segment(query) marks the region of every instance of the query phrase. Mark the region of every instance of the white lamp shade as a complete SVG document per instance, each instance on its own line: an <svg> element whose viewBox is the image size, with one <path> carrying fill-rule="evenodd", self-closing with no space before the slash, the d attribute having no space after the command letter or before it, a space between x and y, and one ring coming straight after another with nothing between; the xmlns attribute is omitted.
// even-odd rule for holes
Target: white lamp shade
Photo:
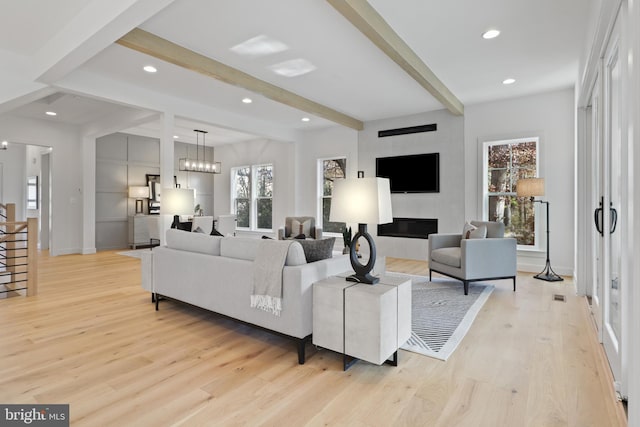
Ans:
<svg viewBox="0 0 640 427"><path fill-rule="evenodd" d="M137 198L135 199L149 198L149 187L147 186L130 186L128 190L129 198Z"/></svg>
<svg viewBox="0 0 640 427"><path fill-rule="evenodd" d="M171 215L186 215L193 214L195 202L195 192L193 189L171 188L163 188L162 191L161 213Z"/></svg>
<svg viewBox="0 0 640 427"><path fill-rule="evenodd" d="M390 183L389 178L377 178L344 179L336 180L333 187L330 216L330 221L351 223L370 224L385 224L393 221L391 204Z"/></svg>
<svg viewBox="0 0 640 427"><path fill-rule="evenodd" d="M524 179L517 180L517 197L528 197L543 196L545 193L544 189L545 187L544 182L544 178L528 178Z"/></svg>

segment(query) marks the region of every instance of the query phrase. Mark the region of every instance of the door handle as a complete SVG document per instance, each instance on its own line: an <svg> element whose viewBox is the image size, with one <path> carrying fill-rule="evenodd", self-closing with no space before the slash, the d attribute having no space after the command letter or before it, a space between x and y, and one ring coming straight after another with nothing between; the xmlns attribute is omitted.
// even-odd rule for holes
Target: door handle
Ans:
<svg viewBox="0 0 640 427"><path fill-rule="evenodd" d="M617 225L618 216L617 211L614 207L613 209L612 203L610 203L611 227L610 225L610 234L612 234L615 232Z"/></svg>
<svg viewBox="0 0 640 427"><path fill-rule="evenodd" d="M600 204L600 207L595 209L594 214L594 218L595 226L600 235L604 235L603 230L601 225L602 223L603 208L602 207L603 203L601 199L599 206Z"/></svg>

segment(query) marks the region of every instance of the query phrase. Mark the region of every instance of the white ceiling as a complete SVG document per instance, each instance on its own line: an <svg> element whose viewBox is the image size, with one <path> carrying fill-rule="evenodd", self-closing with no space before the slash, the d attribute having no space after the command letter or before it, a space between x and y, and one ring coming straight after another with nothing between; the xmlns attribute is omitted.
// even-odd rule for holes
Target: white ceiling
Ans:
<svg viewBox="0 0 640 427"><path fill-rule="evenodd" d="M327 2L318 0L163 0L169 6L142 19L140 10L149 7L147 0L112 0L122 10L109 25L104 25L103 33L123 35L136 26L275 85L363 121L394 117L442 109L442 105L376 47ZM519 96L574 86L578 73L578 64L593 0L468 0L446 1L402 0L369 0L371 4L464 105ZM88 36L83 45L76 50L95 48L87 61L71 68L61 80L51 83L56 90L73 93L47 105L47 99L29 103L15 110L15 114L44 118L42 109L53 105L61 109L53 120L85 126L99 119L127 108L160 112L176 104L176 133L187 142L195 127L210 130L207 141L218 144L329 126L333 123L249 92L150 57L121 46L107 43L105 49L94 47L96 42ZM48 41L71 28L68 23L82 13L83 19L99 0L21 0L0 0L0 59L3 50L28 58L46 46ZM229 48L258 35L265 35L287 44L288 50L259 57L240 56ZM274 64L300 57L316 65L316 70L301 76L289 78L275 74L269 67ZM142 134L159 133L160 123L154 122L121 129ZM482 40L481 33L490 28L499 28L502 33L496 40ZM142 71L142 65L154 64L159 72L150 75ZM506 86L501 83L507 77L516 78L516 84ZM241 103L243 97L253 98L252 104ZM312 118L308 123L300 121L304 116ZM61 58L69 53L60 49Z"/></svg>

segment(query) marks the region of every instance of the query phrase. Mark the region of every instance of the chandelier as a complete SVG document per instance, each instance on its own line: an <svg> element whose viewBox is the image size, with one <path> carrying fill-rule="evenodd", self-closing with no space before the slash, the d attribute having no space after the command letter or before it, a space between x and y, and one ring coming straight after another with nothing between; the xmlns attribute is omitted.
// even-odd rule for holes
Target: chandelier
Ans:
<svg viewBox="0 0 640 427"><path fill-rule="evenodd" d="M208 132L204 130L193 129L196 134L196 158L183 158L179 159L179 171L197 172L219 174L221 173L221 162L207 161L206 158L206 153L205 136ZM202 135L203 143L203 158L200 160L199 153L199 136Z"/></svg>

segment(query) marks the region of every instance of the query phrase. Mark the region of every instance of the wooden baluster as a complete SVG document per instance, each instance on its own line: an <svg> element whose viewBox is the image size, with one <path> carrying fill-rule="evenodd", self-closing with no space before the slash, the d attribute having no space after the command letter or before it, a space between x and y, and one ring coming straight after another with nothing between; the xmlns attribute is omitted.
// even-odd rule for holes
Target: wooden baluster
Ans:
<svg viewBox="0 0 640 427"><path fill-rule="evenodd" d="M38 233L38 218L28 218L27 223L27 296L34 296L37 294L38 286L38 276L37 255Z"/></svg>
<svg viewBox="0 0 640 427"><path fill-rule="evenodd" d="M15 266L16 262L15 258L16 252L16 239L14 233L16 228L15 221L15 203L10 203L6 205L7 218L6 235L7 240L6 245L6 271L10 273L10 283L15 279Z"/></svg>

